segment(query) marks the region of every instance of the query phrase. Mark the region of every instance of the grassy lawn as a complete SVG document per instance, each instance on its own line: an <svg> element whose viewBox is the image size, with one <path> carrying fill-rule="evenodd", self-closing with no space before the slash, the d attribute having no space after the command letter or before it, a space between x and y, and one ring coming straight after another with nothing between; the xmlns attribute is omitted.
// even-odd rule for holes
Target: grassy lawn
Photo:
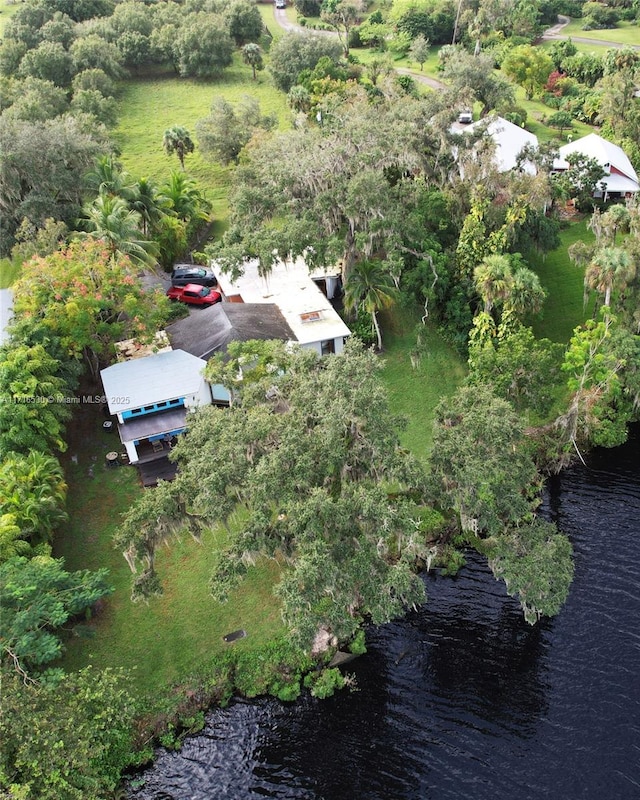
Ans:
<svg viewBox="0 0 640 800"><path fill-rule="evenodd" d="M592 314L593 308L591 303L585 310L583 303L583 288L584 272L570 261L567 252L568 248L573 242L581 240L588 242L593 241L593 233L587 229L587 218L561 231L561 246L544 257L539 255L529 257L529 263L538 275L548 294L541 319L534 320L532 326L537 336L549 338L553 341L567 343L575 327L579 325Z"/></svg>
<svg viewBox="0 0 640 800"><path fill-rule="evenodd" d="M567 142L567 136L571 133L573 139L579 138L593 132L593 128L583 123L573 120L572 125L572 131L564 130L561 137L559 130L545 125L542 120L551 116L556 110L535 99L530 100L526 99L524 89L516 85L516 103L527 111L526 128L537 136L541 142L555 141L559 146Z"/></svg>
<svg viewBox="0 0 640 800"><path fill-rule="evenodd" d="M160 182L166 179L173 170L179 169L177 157L165 155L162 146L163 133L169 127L176 124L186 127L195 138L195 123L208 115L213 99L219 95L231 102L236 102L244 95L255 97L259 102L263 113L276 112L284 128L290 117L285 95L274 87L267 72L258 73L257 80L252 82L250 68L241 64L238 56L220 81L200 81L178 78L172 74L131 80L123 84L119 102L119 123L113 136L121 152L120 158L125 168L135 177L151 177ZM226 218L228 212L227 193L231 169L205 159L196 146L196 151L185 159L186 172L193 177L205 188L207 196L213 205L213 214L216 219Z"/></svg>
<svg viewBox="0 0 640 800"><path fill-rule="evenodd" d="M577 37L585 39L591 39L627 45L640 45L640 27L636 24L625 21L618 22L618 27L611 29L587 30L582 29L583 19L575 19L567 26L562 31L563 35L570 37Z"/></svg>
<svg viewBox="0 0 640 800"><path fill-rule="evenodd" d="M2 36L7 23L11 17L20 7L20 3L15 0L0 0L0 36Z"/></svg>
<svg viewBox="0 0 640 800"><path fill-rule="evenodd" d="M20 264L7 258L2 258L0 261L0 289L8 288L10 286L17 280L20 270Z"/></svg>
<svg viewBox="0 0 640 800"><path fill-rule="evenodd" d="M393 314L383 321L384 353L384 369L381 375L394 411L406 417L409 423L401 438L402 444L424 461L428 458L432 444L434 410L441 397L452 394L461 383L466 373L466 365L453 348L430 326L424 326L424 333L427 343L427 354L423 356L418 368L414 370L411 365L410 354L415 347L415 326L420 322L420 315L397 308Z"/></svg>
<svg viewBox="0 0 640 800"><path fill-rule="evenodd" d="M63 667L76 669L91 663L101 666L134 668L133 675L139 692L153 692L183 679L229 647L222 639L223 635L239 628L247 630L247 637L232 644L234 648L249 649L266 643L283 630L278 605L270 590L279 573L275 562L266 562L252 569L244 586L224 606L215 602L209 592L209 580L225 538L222 530L206 531L199 545L188 535L162 550L157 560L158 570L163 582L164 594L145 603L131 603L130 596L132 574L121 553L114 549L111 539L121 516L142 491L134 467L106 468L104 456L114 445L114 434L102 432L96 413L92 429L84 427L84 445L69 448L77 456L78 464L67 464L70 522L56 546L55 555L64 557L68 569L96 569L107 565L115 593L104 601L103 607L91 623L96 635L92 638L73 638L68 641Z"/></svg>

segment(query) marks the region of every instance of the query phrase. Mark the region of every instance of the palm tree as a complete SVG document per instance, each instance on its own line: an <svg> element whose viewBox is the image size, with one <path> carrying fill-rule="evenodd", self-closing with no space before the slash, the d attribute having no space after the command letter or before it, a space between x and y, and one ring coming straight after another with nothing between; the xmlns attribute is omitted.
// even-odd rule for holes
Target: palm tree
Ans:
<svg viewBox="0 0 640 800"><path fill-rule="evenodd" d="M618 232L628 232L631 220L631 215L626 206L617 204L610 207L601 217L601 224L602 232L607 241L610 245L615 246Z"/></svg>
<svg viewBox="0 0 640 800"><path fill-rule="evenodd" d="M511 291L504 301L505 310L513 312L519 319L526 314L539 312L543 306L546 294L536 273L524 266L520 266L513 273Z"/></svg>
<svg viewBox="0 0 640 800"><path fill-rule="evenodd" d="M245 64L251 66L253 74L253 80L256 80L256 71L262 69L263 67L262 51L259 45L254 43L248 43L242 47L242 57Z"/></svg>
<svg viewBox="0 0 640 800"><path fill-rule="evenodd" d="M485 257L482 261L474 270L474 281L476 289L484 303L484 312L490 314L496 302L503 302L509 297L513 284L513 276L509 256L501 254L493 254Z"/></svg>
<svg viewBox="0 0 640 800"><path fill-rule="evenodd" d="M93 169L85 176L87 184L97 194L119 196L128 199L132 196L133 185L128 173L122 170L121 164L115 160L113 155L105 155L98 158Z"/></svg>
<svg viewBox="0 0 640 800"><path fill-rule="evenodd" d="M613 288L624 288L635 276L635 265L626 251L615 247L604 247L597 252L587 267L585 274L585 289L592 289L604 295L604 305L610 308L611 295Z"/></svg>
<svg viewBox="0 0 640 800"><path fill-rule="evenodd" d="M100 194L90 207L85 208L86 219L84 223L89 232L79 236L96 238L104 243L112 256L119 252L126 255L133 261L152 266L155 264L155 255L157 248L154 242L143 239L140 229L141 217L137 212L131 210L128 205L121 197Z"/></svg>
<svg viewBox="0 0 640 800"><path fill-rule="evenodd" d="M202 194L197 188L196 181L179 172L173 172L169 180L161 189L162 196L168 200L172 211L179 218L189 223L193 220L207 218L208 203Z"/></svg>
<svg viewBox="0 0 640 800"><path fill-rule="evenodd" d="M161 220L171 209L169 200L159 192L154 182L148 178L140 178L133 188L133 196L129 203L130 208L140 215L142 223L142 233L146 236L157 227Z"/></svg>
<svg viewBox="0 0 640 800"><path fill-rule="evenodd" d="M382 338L376 312L389 307L397 300L398 294L391 276L378 261L361 261L353 265L346 282L344 301L346 310L356 310L361 309L371 314L378 342L378 350L382 350Z"/></svg>
<svg viewBox="0 0 640 800"><path fill-rule="evenodd" d="M27 455L12 453L6 458L0 471L0 483L2 498L0 505L0 515L13 515L15 524L20 528L21 537L35 544L39 542L48 542L56 528L68 518L65 509L67 488L60 465L55 457L33 450Z"/></svg>
<svg viewBox="0 0 640 800"><path fill-rule="evenodd" d="M175 152L180 162L182 168L184 171L184 159L186 154L194 152L195 146L188 131L183 126L174 126L164 131L163 140L163 147L168 156Z"/></svg>

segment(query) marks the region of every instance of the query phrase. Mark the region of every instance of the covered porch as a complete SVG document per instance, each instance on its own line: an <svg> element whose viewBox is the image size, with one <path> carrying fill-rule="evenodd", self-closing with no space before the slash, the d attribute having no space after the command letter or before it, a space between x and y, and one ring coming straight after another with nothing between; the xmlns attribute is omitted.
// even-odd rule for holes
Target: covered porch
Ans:
<svg viewBox="0 0 640 800"><path fill-rule="evenodd" d="M131 463L135 465L149 463L166 457L171 449L177 436L186 430L186 409L180 408L164 412L148 415L118 424L120 439L125 447Z"/></svg>

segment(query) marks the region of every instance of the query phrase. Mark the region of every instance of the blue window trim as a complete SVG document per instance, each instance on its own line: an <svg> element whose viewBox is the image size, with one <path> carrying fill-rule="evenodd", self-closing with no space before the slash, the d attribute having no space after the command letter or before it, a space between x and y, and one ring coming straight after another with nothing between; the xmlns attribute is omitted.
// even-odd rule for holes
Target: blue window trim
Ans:
<svg viewBox="0 0 640 800"><path fill-rule="evenodd" d="M143 407L131 409L122 412L122 416L123 420L129 419L133 417L139 417L145 415L152 414L172 408L184 407L186 398L182 397L150 404Z"/></svg>

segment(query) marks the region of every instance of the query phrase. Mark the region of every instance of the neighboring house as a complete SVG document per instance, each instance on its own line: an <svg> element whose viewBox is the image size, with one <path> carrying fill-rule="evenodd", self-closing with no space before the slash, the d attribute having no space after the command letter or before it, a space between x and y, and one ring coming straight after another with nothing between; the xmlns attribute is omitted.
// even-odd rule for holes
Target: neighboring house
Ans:
<svg viewBox="0 0 640 800"><path fill-rule="evenodd" d="M480 131L484 131L483 135L489 137L493 140L494 146L492 163L501 172L506 172L517 168L517 158L526 145L537 149L538 145L537 136L499 116L491 116L469 124L454 123L451 132L468 135L471 131L476 137ZM524 162L521 169L528 174L535 175L536 171L535 165L530 162ZM476 146L478 159L482 158L482 147Z"/></svg>
<svg viewBox="0 0 640 800"><path fill-rule="evenodd" d="M345 340L352 333L330 303L330 299L338 292L340 285L339 271L311 274L303 259L277 264L268 276L260 277L257 260L245 262L243 275L234 280L218 271L214 266L225 303L273 304L277 307L293 334L293 340L306 349L312 349L320 355L342 352Z"/></svg>
<svg viewBox="0 0 640 800"><path fill-rule="evenodd" d="M640 190L638 176L625 152L618 146L592 132L591 134L569 143L559 148L559 158L554 161L553 168L557 173L569 169L569 164L566 159L569 154L580 153L597 161L606 170L606 175L602 178L598 187L594 193L594 197L603 197L603 200L624 198L634 194Z"/></svg>
<svg viewBox="0 0 640 800"><path fill-rule="evenodd" d="M181 350L170 350L143 357L119 362L101 371L101 375L109 412L117 417L119 434L131 464L142 464L166 457L172 438L186 430L189 409L212 403L211 391L202 374L206 365L205 361Z"/></svg>
<svg viewBox="0 0 640 800"><path fill-rule="evenodd" d="M189 316L167 326L166 333L173 348L182 350L206 361L215 353L225 352L228 345L234 341L265 340L281 340L285 342L296 342L295 336L276 305L269 303L220 303L209 308L192 312ZM229 402L229 393L221 384L211 385L212 398L215 403L225 404Z"/></svg>

